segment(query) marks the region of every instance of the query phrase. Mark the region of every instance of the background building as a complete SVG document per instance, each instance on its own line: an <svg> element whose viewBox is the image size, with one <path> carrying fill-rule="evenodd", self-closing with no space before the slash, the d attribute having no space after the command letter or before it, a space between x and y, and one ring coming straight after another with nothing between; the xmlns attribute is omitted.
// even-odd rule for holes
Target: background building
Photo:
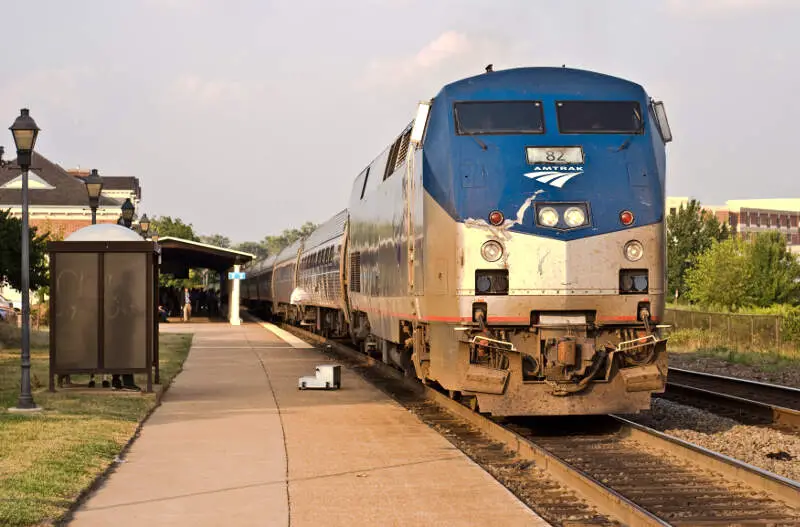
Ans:
<svg viewBox="0 0 800 527"><path fill-rule="evenodd" d="M750 239L760 232L775 231L783 233L786 237L789 248L794 254L800 254L800 198L778 198L774 199L756 199L728 200L725 205L720 206L708 205L701 205L703 209L713 213L720 221L728 224L732 232L744 239ZM684 197L668 197L666 201L667 213L677 212L681 205L685 206L692 198Z"/></svg>
<svg viewBox="0 0 800 527"><path fill-rule="evenodd" d="M141 199L141 189L138 178L134 177L102 176L103 184L102 195L114 199L118 200L120 204L124 202L126 198L131 200L135 207L135 210L139 211L139 206ZM81 170L80 168L67 170L67 172L77 178L82 182L89 176L90 170Z"/></svg>
<svg viewBox="0 0 800 527"><path fill-rule="evenodd" d="M34 151L29 172L29 222L31 227L36 227L39 234L50 233L54 239L63 239L73 232L91 224L91 211L86 187L83 179L89 172L67 171ZM137 210L142 196L138 178L126 177L106 177L101 175L104 185L96 213L97 223L116 223L121 214L121 207L126 198L130 198ZM19 170L12 160L7 167L0 167L0 210L9 210L13 216L21 217L21 196L22 178ZM17 305L21 293L10 288L0 288L0 294Z"/></svg>
<svg viewBox="0 0 800 527"><path fill-rule="evenodd" d="M40 233L49 232L56 238L62 238L81 228L91 224L91 212L86 187L80 175L72 173L34 152L29 173L29 213L30 225L38 227ZM97 210L97 223L116 223L121 213L121 205L128 196L137 208L141 199L141 191L137 178L121 177L103 177L104 186ZM21 216L21 178L18 168L5 167L0 170L0 209L11 211L12 215Z"/></svg>

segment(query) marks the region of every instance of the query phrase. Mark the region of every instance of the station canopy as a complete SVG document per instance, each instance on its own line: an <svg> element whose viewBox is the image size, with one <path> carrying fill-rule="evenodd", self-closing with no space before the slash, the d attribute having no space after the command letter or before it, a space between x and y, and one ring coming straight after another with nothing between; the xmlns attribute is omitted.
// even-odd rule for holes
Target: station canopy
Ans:
<svg viewBox="0 0 800 527"><path fill-rule="evenodd" d="M174 237L164 237L159 239L158 243L161 249L161 274L173 274L177 278L186 278L190 268L202 268L218 271L224 280L226 271L237 264L242 265L253 260L256 256L249 253Z"/></svg>

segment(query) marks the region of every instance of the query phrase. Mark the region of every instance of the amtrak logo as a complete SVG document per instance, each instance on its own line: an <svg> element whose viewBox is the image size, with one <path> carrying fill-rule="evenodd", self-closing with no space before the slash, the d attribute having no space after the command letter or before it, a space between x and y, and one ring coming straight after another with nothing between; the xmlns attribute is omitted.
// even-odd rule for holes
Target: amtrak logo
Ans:
<svg viewBox="0 0 800 527"><path fill-rule="evenodd" d="M583 173L583 169L572 166L544 166L540 167L535 167L533 172L525 173L524 176L545 184L559 188L562 188L567 182Z"/></svg>

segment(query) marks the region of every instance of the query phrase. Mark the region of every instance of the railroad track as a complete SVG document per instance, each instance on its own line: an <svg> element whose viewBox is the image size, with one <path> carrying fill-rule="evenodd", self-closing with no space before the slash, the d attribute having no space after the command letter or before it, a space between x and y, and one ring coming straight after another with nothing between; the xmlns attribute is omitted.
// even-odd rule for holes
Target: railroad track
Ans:
<svg viewBox="0 0 800 527"><path fill-rule="evenodd" d="M345 345L289 325L280 326L305 340L320 343L322 351L368 380L439 432L492 475L553 526L603 525L660 526L669 525L800 525L800 484L615 416L599 416L593 419L567 420L516 419L499 422L480 415L436 390L404 377L400 372Z"/></svg>
<svg viewBox="0 0 800 527"><path fill-rule="evenodd" d="M702 408L747 424L764 424L780 429L800 434L800 389L753 381L669 367L666 392L659 397Z"/></svg>

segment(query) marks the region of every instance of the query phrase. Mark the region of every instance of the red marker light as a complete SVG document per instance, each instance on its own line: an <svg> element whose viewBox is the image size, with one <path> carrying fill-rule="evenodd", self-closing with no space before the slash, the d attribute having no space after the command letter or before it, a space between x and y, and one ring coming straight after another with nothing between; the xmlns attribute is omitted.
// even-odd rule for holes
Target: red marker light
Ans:
<svg viewBox="0 0 800 527"><path fill-rule="evenodd" d="M503 214L499 211L492 211L489 216L489 220L492 225L497 226L503 223L504 219L504 218Z"/></svg>
<svg viewBox="0 0 800 527"><path fill-rule="evenodd" d="M632 212L626 210L620 213L620 220L622 224L627 226L632 224L634 221L634 216Z"/></svg>

